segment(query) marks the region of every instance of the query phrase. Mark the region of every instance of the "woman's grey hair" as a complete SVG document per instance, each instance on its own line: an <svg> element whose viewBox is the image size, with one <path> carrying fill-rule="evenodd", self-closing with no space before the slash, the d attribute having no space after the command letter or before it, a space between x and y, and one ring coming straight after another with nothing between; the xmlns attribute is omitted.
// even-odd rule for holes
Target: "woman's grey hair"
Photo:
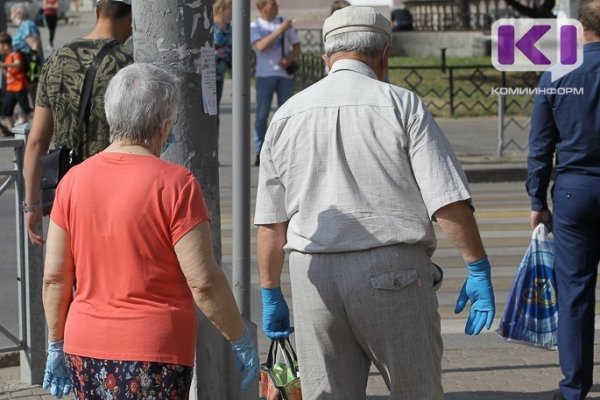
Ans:
<svg viewBox="0 0 600 400"><path fill-rule="evenodd" d="M21 2L15 4L11 7L10 12L15 14L20 15L23 20L26 20L30 18L30 10L29 3L25 2Z"/></svg>
<svg viewBox="0 0 600 400"><path fill-rule="evenodd" d="M174 120L177 115L180 97L178 78L172 74L154 65L145 63L134 63L120 70L110 81L104 97L106 115L110 130L110 141L121 140L137 144L152 143L156 138L164 122L170 119Z"/></svg>
<svg viewBox="0 0 600 400"><path fill-rule="evenodd" d="M362 55L365 59L370 60L380 54L389 44L389 39L386 34L379 32L347 32L328 37L324 45L324 47L327 57L330 57L334 54L340 52L356 52Z"/></svg>

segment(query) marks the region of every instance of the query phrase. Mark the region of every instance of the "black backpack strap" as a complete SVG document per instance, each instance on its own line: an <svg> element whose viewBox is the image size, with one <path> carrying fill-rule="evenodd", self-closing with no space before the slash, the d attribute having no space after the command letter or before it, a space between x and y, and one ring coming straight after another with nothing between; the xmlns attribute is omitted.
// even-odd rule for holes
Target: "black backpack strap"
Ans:
<svg viewBox="0 0 600 400"><path fill-rule="evenodd" d="M103 59L108 52L109 51L118 44L114 39L102 46L102 47L94 58L90 66L87 70L85 76L80 99L80 103L77 127L80 134L85 117L89 116L89 112L91 104L90 100L96 73ZM83 159L83 140L80 140L78 147L77 155L80 159ZM96 136L96 132L91 132L87 131L88 138L93 140Z"/></svg>

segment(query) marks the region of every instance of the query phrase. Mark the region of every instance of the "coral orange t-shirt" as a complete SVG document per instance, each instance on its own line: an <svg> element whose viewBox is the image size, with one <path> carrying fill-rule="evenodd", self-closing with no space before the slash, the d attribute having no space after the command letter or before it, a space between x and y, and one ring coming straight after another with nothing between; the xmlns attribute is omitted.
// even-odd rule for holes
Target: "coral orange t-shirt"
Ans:
<svg viewBox="0 0 600 400"><path fill-rule="evenodd" d="M5 64L10 64L14 63L18 61L21 62L21 66L17 67L10 67L6 68L6 90L9 92L19 92L24 90L28 88L28 83L27 78L24 71L24 57L21 53L17 52L12 52L7 55L4 61Z"/></svg>
<svg viewBox="0 0 600 400"><path fill-rule="evenodd" d="M187 168L149 156L118 153L101 152L73 168L60 182L51 216L52 221L68 233L75 265L76 286L66 321L64 351L70 354L101 359L161 362L193 366L196 338L196 306L174 251L174 245L196 225L210 218L197 180Z"/></svg>

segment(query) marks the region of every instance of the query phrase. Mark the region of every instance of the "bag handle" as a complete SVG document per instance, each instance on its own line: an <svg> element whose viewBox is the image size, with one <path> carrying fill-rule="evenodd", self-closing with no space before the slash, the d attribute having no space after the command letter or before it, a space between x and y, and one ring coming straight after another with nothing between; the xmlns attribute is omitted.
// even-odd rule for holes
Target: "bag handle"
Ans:
<svg viewBox="0 0 600 400"><path fill-rule="evenodd" d="M275 340L272 340L269 349L267 357L267 360L265 364L265 367L270 370L273 366L276 359L277 348Z"/></svg>
<svg viewBox="0 0 600 400"><path fill-rule="evenodd" d="M103 45L94 58L90 66L87 70L85 76L80 99L77 128L79 133L81 130L85 116L89 114L91 95L96 73L103 59L108 51L118 44L115 39ZM79 140L77 156L83 159L83 140ZM87 131L88 137L95 139L96 133Z"/></svg>
<svg viewBox="0 0 600 400"><path fill-rule="evenodd" d="M299 374L297 369L293 367L295 361L296 365L298 361L297 356L289 339L289 337L279 340L278 343L279 347L281 347L282 351L287 362L294 375L294 378L297 378ZM287 346L286 344L287 341Z"/></svg>
<svg viewBox="0 0 600 400"><path fill-rule="evenodd" d="M285 43L286 35L287 31L284 31L282 35L281 48L281 57L282 59L285 58ZM281 24L283 21L283 17L279 17Z"/></svg>

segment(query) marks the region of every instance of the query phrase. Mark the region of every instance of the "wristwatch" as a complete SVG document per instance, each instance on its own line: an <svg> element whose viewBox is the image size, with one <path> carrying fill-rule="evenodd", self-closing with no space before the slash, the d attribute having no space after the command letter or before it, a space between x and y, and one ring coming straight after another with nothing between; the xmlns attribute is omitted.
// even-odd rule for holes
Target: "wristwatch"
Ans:
<svg viewBox="0 0 600 400"><path fill-rule="evenodd" d="M40 209L42 208L41 200L37 202L32 204L26 204L24 201L22 205L22 210L24 213L31 212L35 212Z"/></svg>

